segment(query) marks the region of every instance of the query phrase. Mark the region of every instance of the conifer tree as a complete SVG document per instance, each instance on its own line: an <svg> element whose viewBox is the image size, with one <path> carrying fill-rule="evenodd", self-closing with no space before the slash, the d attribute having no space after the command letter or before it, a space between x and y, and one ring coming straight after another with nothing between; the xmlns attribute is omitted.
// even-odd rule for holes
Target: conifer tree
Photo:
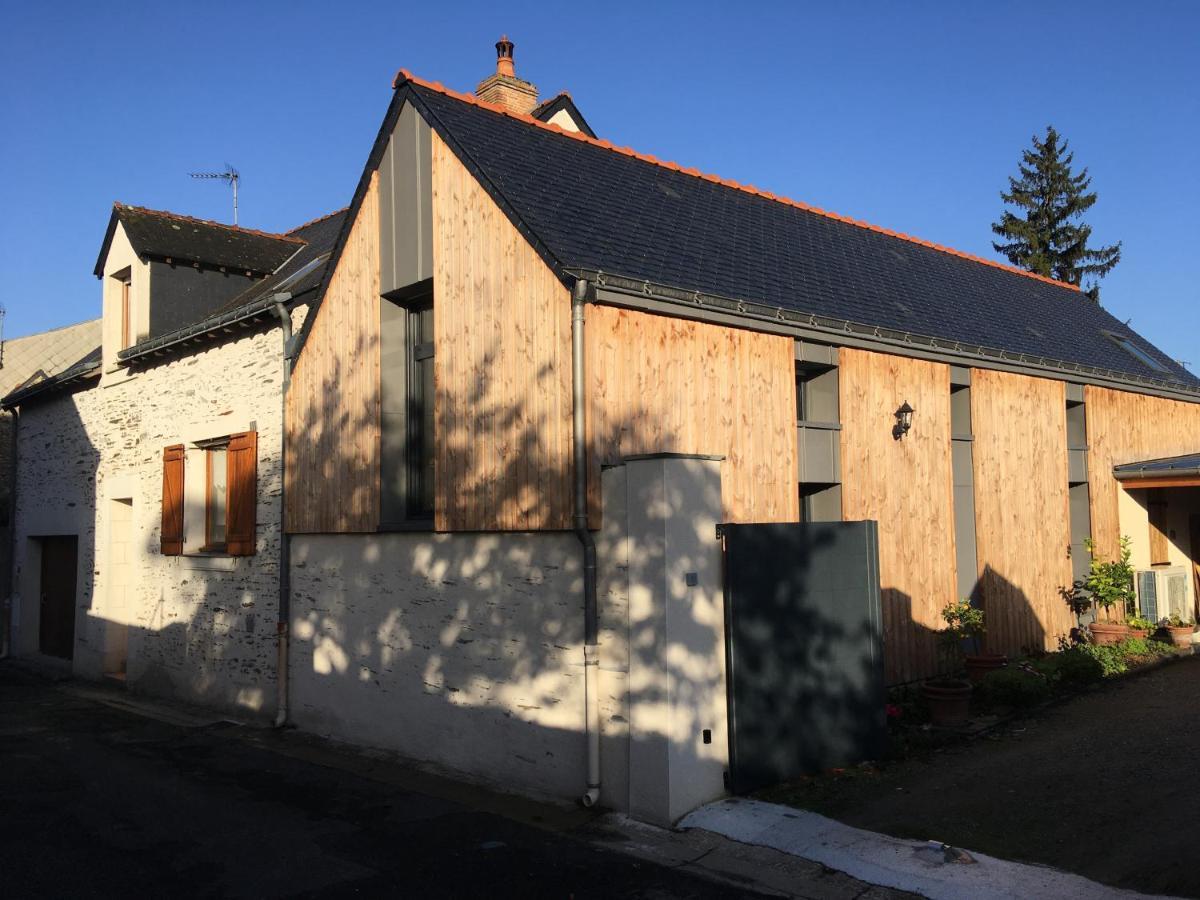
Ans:
<svg viewBox="0 0 1200 900"><path fill-rule="evenodd" d="M1078 174L1072 174L1073 153L1069 152L1068 144L1053 127L1047 127L1044 139L1032 138L1032 148L1023 151L1018 177L1009 177L1009 191L1000 193L1002 200L1017 210L1005 209L999 222L993 223L992 231L1006 242L992 242L996 251L1002 253L1016 266L1082 287L1085 278L1089 281L1087 293L1094 301L1099 299L1098 281L1116 266L1121 257L1121 244L1089 249L1088 242L1093 231L1080 217L1097 202L1097 194L1089 191L1091 180L1086 167Z"/></svg>

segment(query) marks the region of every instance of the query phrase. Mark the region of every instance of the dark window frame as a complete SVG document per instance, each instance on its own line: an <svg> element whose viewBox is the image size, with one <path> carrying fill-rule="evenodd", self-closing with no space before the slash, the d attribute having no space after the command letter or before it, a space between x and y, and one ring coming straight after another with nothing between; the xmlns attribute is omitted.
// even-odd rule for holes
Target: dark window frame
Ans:
<svg viewBox="0 0 1200 900"><path fill-rule="evenodd" d="M428 279L410 287L385 295L384 299L403 310L404 371L403 375L404 409L401 489L400 518L394 512L380 523L381 530L430 529L433 525L436 495L433 468L435 450L434 429L433 363L435 350L433 337L434 303L432 280Z"/></svg>

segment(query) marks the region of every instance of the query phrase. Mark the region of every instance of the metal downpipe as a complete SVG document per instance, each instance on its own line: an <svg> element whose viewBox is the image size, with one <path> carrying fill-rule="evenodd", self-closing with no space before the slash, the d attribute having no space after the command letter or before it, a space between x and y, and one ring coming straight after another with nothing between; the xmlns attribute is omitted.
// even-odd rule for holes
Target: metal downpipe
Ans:
<svg viewBox="0 0 1200 900"><path fill-rule="evenodd" d="M289 667L290 599L290 542L286 530L286 398L291 376L294 350L291 314L287 304L292 295L288 293L273 294L273 308L281 323L283 347L283 369L281 399L280 498L279 537L279 583L277 633L277 711L273 726L280 729L287 724L289 711L289 690L288 677Z"/></svg>
<svg viewBox="0 0 1200 900"><path fill-rule="evenodd" d="M586 807L592 807L598 802L600 794L600 726L598 672L599 668L597 594L597 559L595 542L588 525L586 437L585 348L584 335L588 282L582 278L575 282L572 294L572 377L574 493L573 498L573 529L583 549L585 708L587 755L587 785L580 802Z"/></svg>

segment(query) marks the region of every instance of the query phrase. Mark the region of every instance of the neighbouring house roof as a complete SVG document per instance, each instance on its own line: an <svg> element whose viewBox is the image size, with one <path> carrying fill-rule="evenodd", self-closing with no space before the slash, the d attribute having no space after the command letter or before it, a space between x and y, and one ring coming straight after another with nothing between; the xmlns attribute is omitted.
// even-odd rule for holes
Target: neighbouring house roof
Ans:
<svg viewBox="0 0 1200 900"><path fill-rule="evenodd" d="M573 119L580 131L589 137L595 139L596 135L568 93L564 91L540 104L531 111L530 116L543 122L549 122L558 113L564 111Z"/></svg>
<svg viewBox="0 0 1200 900"><path fill-rule="evenodd" d="M101 345L101 319L94 319L65 327L4 341L0 348L0 397L49 378L71 367Z"/></svg>
<svg viewBox="0 0 1200 900"><path fill-rule="evenodd" d="M788 321L830 322L832 331L885 336L895 343L930 344L943 350L999 360L1012 359L1037 367L1100 373L1109 379L1200 393L1200 380L1070 285L861 222L559 128L415 78L403 71L396 78L396 104L409 97L560 277L595 272L642 287L649 296L660 286L696 300L722 297L728 310ZM1153 361L1150 365L1119 342L1124 337Z"/></svg>
<svg viewBox="0 0 1200 900"><path fill-rule="evenodd" d="M25 384L10 392L0 400L0 408L11 409L35 398L55 391L99 374L101 366L101 347L97 346L82 358L66 368L45 378Z"/></svg>
<svg viewBox="0 0 1200 900"><path fill-rule="evenodd" d="M260 276L273 272L297 250L301 242L296 236L268 233L194 218L170 212L146 209L117 202L114 206L94 271L97 278L103 274L103 267L118 222L122 225L135 252L141 257L172 261L176 263L199 264Z"/></svg>
<svg viewBox="0 0 1200 900"><path fill-rule="evenodd" d="M1114 466L1114 475L1118 481L1131 481L1175 477L1200 476L1200 452L1186 455L1138 462Z"/></svg>
<svg viewBox="0 0 1200 900"><path fill-rule="evenodd" d="M174 331L141 342L117 354L120 361L128 363L160 356L205 338L231 324L273 315L272 308L277 294L286 292L291 295L291 302L307 300L318 290L324 278L331 252L340 232L346 213L343 209L311 221L287 233L287 237L300 243L292 245L293 252L286 262L268 277L256 282L209 316Z"/></svg>

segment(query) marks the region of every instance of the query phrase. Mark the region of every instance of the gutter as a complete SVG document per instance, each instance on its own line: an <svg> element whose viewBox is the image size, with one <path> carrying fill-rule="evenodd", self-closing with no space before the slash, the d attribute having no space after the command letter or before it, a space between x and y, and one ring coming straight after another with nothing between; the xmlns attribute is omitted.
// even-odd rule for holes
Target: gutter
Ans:
<svg viewBox="0 0 1200 900"><path fill-rule="evenodd" d="M1179 478L1200 477L1200 465L1175 468L1153 468L1143 467L1121 471L1114 470L1114 478L1120 482L1141 480L1151 478Z"/></svg>
<svg viewBox="0 0 1200 900"><path fill-rule="evenodd" d="M273 311L280 321L282 336L282 357L283 371L281 397L280 503L279 524L279 557L277 631L277 709L274 726L279 729L287 725L289 710L290 601L290 542L286 529L287 492L286 487L286 401L295 355L296 342L293 335L291 315L288 303L292 298L290 291L270 295Z"/></svg>
<svg viewBox="0 0 1200 900"><path fill-rule="evenodd" d="M263 297L237 309L210 318L167 334L140 343L117 354L119 364L127 365L153 355L158 355L167 350L189 342L220 328L244 322L268 314L274 314L277 294L268 294ZM290 292L287 299L292 299Z"/></svg>
<svg viewBox="0 0 1200 900"><path fill-rule="evenodd" d="M945 360L979 360L994 368L1045 376L1050 371L1057 377L1074 376L1072 380L1182 399L1191 402L1200 402L1200 385L1133 374L1127 372L886 328L764 304L730 298L603 272L595 269L567 267L563 271L567 274L591 281L596 289L630 298L628 306L662 313L731 324L756 320L766 326L766 330L868 349L902 348L904 355Z"/></svg>
<svg viewBox="0 0 1200 900"><path fill-rule="evenodd" d="M599 676L596 546L588 525L586 446L585 313L589 287L588 282L581 278L575 282L572 292L572 423L574 490L573 499L573 515L574 531L582 546L584 585L584 631L585 711L587 751L587 776L586 789L580 800L589 809L598 802L600 794Z"/></svg>

